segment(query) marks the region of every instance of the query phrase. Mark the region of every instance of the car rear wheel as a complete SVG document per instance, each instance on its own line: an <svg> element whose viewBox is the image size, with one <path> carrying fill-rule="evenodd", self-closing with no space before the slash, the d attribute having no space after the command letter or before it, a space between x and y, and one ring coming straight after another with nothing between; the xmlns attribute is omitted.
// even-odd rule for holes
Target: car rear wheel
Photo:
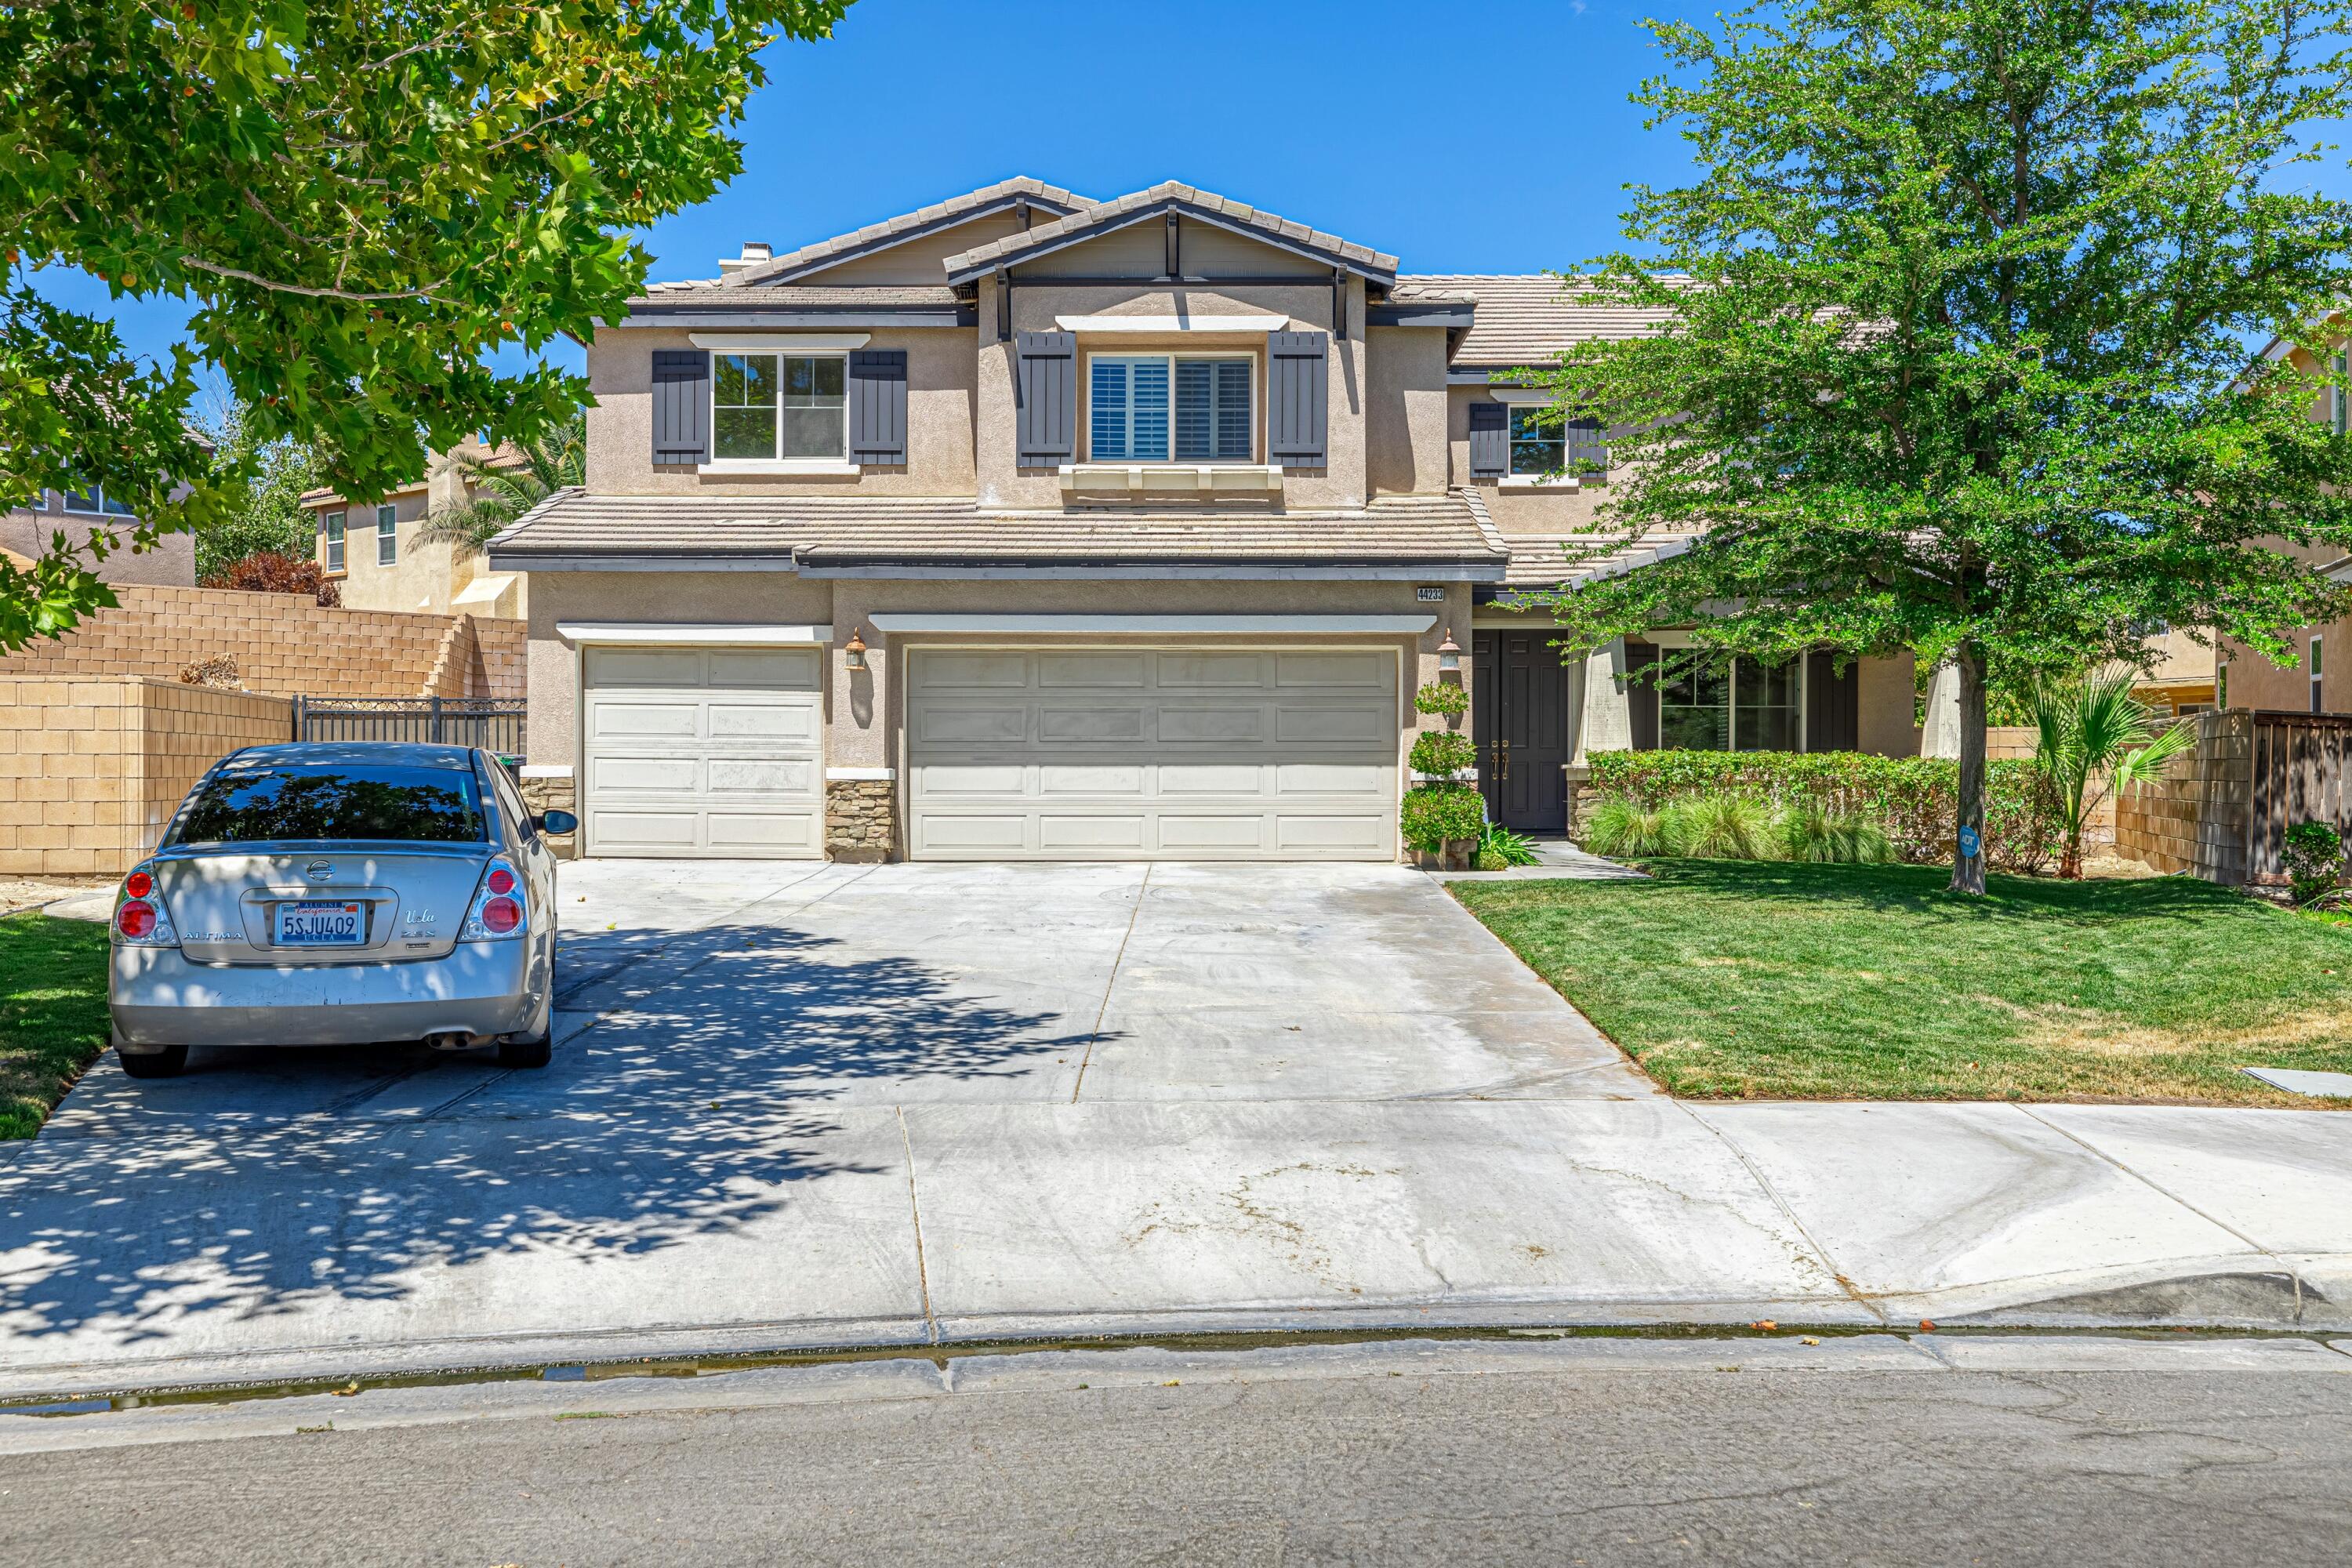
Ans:
<svg viewBox="0 0 2352 1568"><path fill-rule="evenodd" d="M188 1047L185 1044L171 1045L155 1051L137 1052L121 1050L118 1041L117 1055L125 1075L136 1079L162 1079L174 1077L182 1072L187 1060Z"/></svg>
<svg viewBox="0 0 2352 1568"><path fill-rule="evenodd" d="M498 1045L497 1057L499 1066L507 1068L535 1068L547 1067L551 1058L551 1031L543 1031L533 1037L503 1038Z"/></svg>

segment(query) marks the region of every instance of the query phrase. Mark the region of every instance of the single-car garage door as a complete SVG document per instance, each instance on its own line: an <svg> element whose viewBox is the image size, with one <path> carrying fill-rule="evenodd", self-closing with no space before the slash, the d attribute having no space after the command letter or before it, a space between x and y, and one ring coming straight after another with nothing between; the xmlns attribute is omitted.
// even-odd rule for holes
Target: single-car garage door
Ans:
<svg viewBox="0 0 2352 1568"><path fill-rule="evenodd" d="M910 854L927 859L1389 859L1397 852L1398 654L1387 649L917 648L910 651L908 703Z"/></svg>
<svg viewBox="0 0 2352 1568"><path fill-rule="evenodd" d="M586 854L598 856L815 858L823 851L823 707L820 653L811 648L676 647L590 647L584 651L583 697L583 815Z"/></svg>

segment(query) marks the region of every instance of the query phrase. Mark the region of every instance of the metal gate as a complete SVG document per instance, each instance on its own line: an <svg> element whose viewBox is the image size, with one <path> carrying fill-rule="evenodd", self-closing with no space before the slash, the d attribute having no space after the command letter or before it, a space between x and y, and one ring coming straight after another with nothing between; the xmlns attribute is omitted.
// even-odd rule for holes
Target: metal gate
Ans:
<svg viewBox="0 0 2352 1568"><path fill-rule="evenodd" d="M297 696L292 700L292 738L299 742L379 742L442 743L475 747L499 754L519 755L523 752L526 702L520 699L347 699L326 701Z"/></svg>

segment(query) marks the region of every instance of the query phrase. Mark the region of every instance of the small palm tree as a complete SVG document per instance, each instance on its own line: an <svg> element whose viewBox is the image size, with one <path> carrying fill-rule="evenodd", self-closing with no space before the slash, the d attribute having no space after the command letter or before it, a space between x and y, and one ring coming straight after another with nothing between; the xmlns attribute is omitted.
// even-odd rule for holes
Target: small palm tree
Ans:
<svg viewBox="0 0 2352 1568"><path fill-rule="evenodd" d="M449 460L467 484L469 499L432 512L416 535L419 543L448 543L458 557L481 553L493 537L558 489L584 483L584 419L576 415L537 437L513 444L511 450L524 458L521 465L492 463L487 455L453 454Z"/></svg>
<svg viewBox="0 0 2352 1568"><path fill-rule="evenodd" d="M2036 763L2056 790L2064 842L2058 875L2078 880L2082 875L2081 838L2084 823L2105 797L2165 777L2173 758L2193 746L2197 731L2192 724L2179 724L2159 730L2157 713L2133 696L2134 672L2124 668L2037 683L2032 693L2032 707L2038 733Z"/></svg>

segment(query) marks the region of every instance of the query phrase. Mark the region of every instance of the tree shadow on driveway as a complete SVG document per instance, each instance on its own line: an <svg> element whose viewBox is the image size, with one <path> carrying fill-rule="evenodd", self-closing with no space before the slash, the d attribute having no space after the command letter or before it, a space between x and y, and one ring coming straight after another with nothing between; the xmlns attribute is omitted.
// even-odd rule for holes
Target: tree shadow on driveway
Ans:
<svg viewBox="0 0 2352 1568"><path fill-rule="evenodd" d="M903 1138L890 1106L895 1087L1004 1098L1007 1085L1082 1050L1090 1033L1052 1011L1012 1008L905 955L857 956L835 941L780 927L710 928L662 945L680 963L662 986L560 1048L550 1068L519 1073L398 1047L272 1053L272 1081L282 1088L314 1069L318 1090L263 1117L233 1109L242 1068L258 1052L194 1052L186 1078L131 1084L110 1062L78 1090L113 1103L0 1161L0 1363L135 1350L228 1349L665 1321L903 1310L896 1282L913 1274Z"/></svg>

